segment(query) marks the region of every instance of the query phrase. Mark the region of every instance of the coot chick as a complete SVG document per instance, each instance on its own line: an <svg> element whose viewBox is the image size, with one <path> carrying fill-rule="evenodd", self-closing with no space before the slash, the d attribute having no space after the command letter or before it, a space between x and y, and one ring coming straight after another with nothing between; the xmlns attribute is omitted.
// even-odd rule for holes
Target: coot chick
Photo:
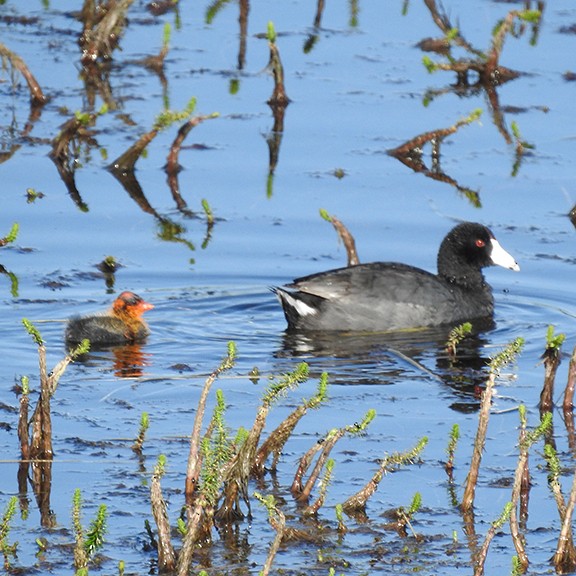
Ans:
<svg viewBox="0 0 576 576"><path fill-rule="evenodd" d="M91 347L98 347L128 344L143 340L150 334L148 326L142 318L142 314L155 307L132 292L124 291L116 298L110 310L104 313L86 316L74 316L68 322L65 334L65 340L68 345L78 344L84 339L90 340Z"/></svg>
<svg viewBox="0 0 576 576"><path fill-rule="evenodd" d="M281 288L273 288L282 305L289 329L333 331L393 331L460 323L492 317L494 306L492 292L481 271L484 266L497 265L516 271L520 269L514 258L502 248L490 230L481 224L467 222L458 225L451 230L441 243L437 259L438 275L433 274L421 269L401 263L379 262L352 266L319 273L300 278Z"/></svg>

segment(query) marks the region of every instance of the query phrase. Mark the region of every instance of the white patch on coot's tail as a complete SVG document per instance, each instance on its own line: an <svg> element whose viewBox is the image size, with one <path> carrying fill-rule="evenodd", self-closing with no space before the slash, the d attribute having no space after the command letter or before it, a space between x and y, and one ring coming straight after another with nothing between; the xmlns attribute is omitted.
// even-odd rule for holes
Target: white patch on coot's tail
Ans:
<svg viewBox="0 0 576 576"><path fill-rule="evenodd" d="M490 256L492 263L511 270L515 271L519 271L520 267L514 258L505 250L502 247L496 239L492 238L491 240L492 250Z"/></svg>
<svg viewBox="0 0 576 576"><path fill-rule="evenodd" d="M282 305L286 305L294 309L299 316L303 317L317 314L317 310L311 306L300 300L295 297L290 293L280 289L276 289L276 293Z"/></svg>

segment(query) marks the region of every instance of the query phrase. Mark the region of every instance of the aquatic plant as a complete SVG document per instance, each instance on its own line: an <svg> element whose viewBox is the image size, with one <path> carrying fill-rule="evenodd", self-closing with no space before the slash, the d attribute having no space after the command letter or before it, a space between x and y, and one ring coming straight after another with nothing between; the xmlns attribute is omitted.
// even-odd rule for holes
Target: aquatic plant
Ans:
<svg viewBox="0 0 576 576"><path fill-rule="evenodd" d="M228 523L232 521L245 518L240 506L241 498L246 505L250 516L250 503L247 490L250 474L256 454L258 443L270 409L288 390L296 387L308 378L308 367L305 363L301 363L291 372L284 375L278 379L272 379L265 390L253 424L249 430L245 440L236 453L226 469L224 477L224 488L220 505L215 517L218 522Z"/></svg>
<svg viewBox="0 0 576 576"><path fill-rule="evenodd" d="M553 406L554 383L557 370L561 360L561 347L565 339L565 334L554 335L554 326L549 326L547 330L546 339L546 347L542 357L545 370L544 384L541 392L539 405L541 415L552 410Z"/></svg>
<svg viewBox="0 0 576 576"><path fill-rule="evenodd" d="M484 391L482 395L481 406L478 421L478 425L470 467L467 478L461 505L462 512L468 512L472 509L481 460L486 440L487 429L489 418L492 395L496 378L502 368L507 364L513 361L523 347L524 341L522 338L518 338L491 359L489 370L489 374Z"/></svg>
<svg viewBox="0 0 576 576"><path fill-rule="evenodd" d="M143 412L141 415L139 431L136 439L132 446L132 450L138 454L142 454L142 449L146 433L149 427L149 416L147 412Z"/></svg>
<svg viewBox="0 0 576 576"><path fill-rule="evenodd" d="M322 439L314 444L301 458L291 486L291 491L294 497L300 502L307 502L314 486L319 477L321 471L336 443L346 435L355 435L363 433L376 416L375 410L371 409L366 414L361 422L328 431ZM311 464L316 453L319 452L319 456L313 469L305 483L302 481L304 476Z"/></svg>
<svg viewBox="0 0 576 576"><path fill-rule="evenodd" d="M446 344L446 350L450 357L454 358L456 355L457 347L467 336L471 334L472 330L472 324L468 322L467 322L455 327L450 331Z"/></svg>
<svg viewBox="0 0 576 576"><path fill-rule="evenodd" d="M445 464L445 469L451 482L453 480L454 460L455 456L455 452L460 435L459 426L458 424L453 424L450 433L449 441L448 445L446 449L447 456L447 460Z"/></svg>
<svg viewBox="0 0 576 576"><path fill-rule="evenodd" d="M380 482L386 474L402 466L413 463L418 457L428 442L428 438L423 436L412 449L401 453L396 452L383 458L378 469L373 476L364 487L355 494L347 499L343 504L343 510L348 514L356 514L364 511L368 500L375 492Z"/></svg>
<svg viewBox="0 0 576 576"><path fill-rule="evenodd" d="M348 266L358 265L360 261L357 254L355 242L353 235L349 232L348 228L336 217L330 214L324 209L320 209L320 216L325 220L331 223L335 229L339 237L342 241L346 249L347 255Z"/></svg>
<svg viewBox="0 0 576 576"><path fill-rule="evenodd" d="M9 499L4 512L0 521L0 552L4 558L3 562L3 566L6 571L9 571L10 567L10 559L11 557L15 558L17 554L17 543L11 544L8 543L8 537L10 532L12 520L16 512L18 499L15 495Z"/></svg>
<svg viewBox="0 0 576 576"><path fill-rule="evenodd" d="M75 538L74 557L75 576L87 576L89 571L88 566L95 553L103 547L106 530L107 509L106 505L100 505L96 517L92 520L88 530L84 529L81 522L82 510L82 498L81 491L78 487L74 492L73 498L72 515L72 521Z"/></svg>
<svg viewBox="0 0 576 576"><path fill-rule="evenodd" d="M287 418L283 420L261 445L256 454L252 467L251 472L254 476L261 477L265 472L265 464L270 454L274 454L274 456L270 470L274 472L277 468L278 460L283 447L290 437L296 426L303 416L311 409L316 409L327 399L328 373L322 373L319 382L316 394L308 400L304 400Z"/></svg>

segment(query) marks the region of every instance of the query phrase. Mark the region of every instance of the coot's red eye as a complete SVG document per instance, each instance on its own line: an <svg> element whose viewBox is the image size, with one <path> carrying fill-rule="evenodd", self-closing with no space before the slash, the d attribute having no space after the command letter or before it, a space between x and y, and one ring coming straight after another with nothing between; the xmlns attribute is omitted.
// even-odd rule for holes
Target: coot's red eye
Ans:
<svg viewBox="0 0 576 576"><path fill-rule="evenodd" d="M477 239L475 242L475 245L479 248L481 248L485 246L485 242L481 239Z"/></svg>

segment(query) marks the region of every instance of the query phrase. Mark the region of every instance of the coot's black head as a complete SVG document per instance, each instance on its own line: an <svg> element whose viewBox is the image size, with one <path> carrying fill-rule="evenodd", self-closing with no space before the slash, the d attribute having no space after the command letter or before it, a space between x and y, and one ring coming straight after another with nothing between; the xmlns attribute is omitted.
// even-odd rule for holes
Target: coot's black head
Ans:
<svg viewBox="0 0 576 576"><path fill-rule="evenodd" d="M490 230L481 224L467 222L458 225L450 231L441 244L438 255L438 274L451 282L468 285L483 282L482 268L493 265L498 265L518 272L519 267L514 258L503 249Z"/></svg>

